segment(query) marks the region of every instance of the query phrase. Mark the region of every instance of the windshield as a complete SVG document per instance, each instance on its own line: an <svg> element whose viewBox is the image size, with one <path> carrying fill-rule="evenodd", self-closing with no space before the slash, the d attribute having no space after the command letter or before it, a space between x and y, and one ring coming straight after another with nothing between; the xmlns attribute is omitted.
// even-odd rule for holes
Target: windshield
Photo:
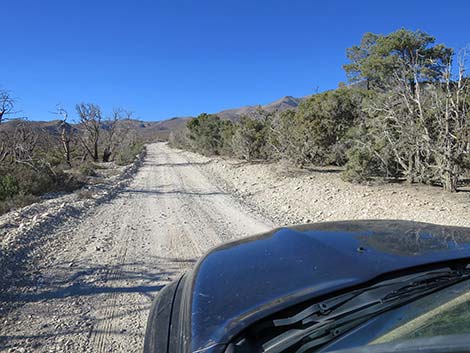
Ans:
<svg viewBox="0 0 470 353"><path fill-rule="evenodd" d="M232 343L229 351L276 353L304 353L335 350L431 336L470 333L470 329L467 330L470 305L470 269L458 266L454 268L444 268L388 279L366 287L357 289L320 301L305 304L300 308L293 308L276 314L254 325Z"/></svg>
<svg viewBox="0 0 470 353"><path fill-rule="evenodd" d="M430 337L453 335L470 334L470 281L465 281L446 288L384 314L365 324L322 349L322 352L359 346L392 343L414 339Z"/></svg>
<svg viewBox="0 0 470 353"><path fill-rule="evenodd" d="M393 329L374 340L371 344L382 343L386 343L401 340L456 334L470 333L470 284L466 282L447 289L411 304L401 310L402 316ZM408 315L405 314L408 309Z"/></svg>

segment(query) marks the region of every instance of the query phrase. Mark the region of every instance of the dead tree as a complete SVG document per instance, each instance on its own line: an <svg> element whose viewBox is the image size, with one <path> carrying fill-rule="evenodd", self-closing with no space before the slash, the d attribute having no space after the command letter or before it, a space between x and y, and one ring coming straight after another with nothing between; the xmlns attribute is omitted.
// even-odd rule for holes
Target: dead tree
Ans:
<svg viewBox="0 0 470 353"><path fill-rule="evenodd" d="M118 128L119 121L121 120L121 109L114 109L111 117L106 120L104 124L104 129L105 140L102 158L103 162L109 162L114 151L115 139L116 132Z"/></svg>
<svg viewBox="0 0 470 353"><path fill-rule="evenodd" d="M431 81L423 73L423 60L417 52L415 62L403 66L394 72L387 89L368 107L371 115L376 144L381 147L377 152L384 164L398 166L400 172L410 182L440 184L447 191L456 191L459 179L462 175L465 167L463 162L468 154L468 147L470 135L470 87L468 87L463 60L460 60L458 78L453 78L451 62L440 73L439 80ZM410 85L410 77L412 77L412 85Z"/></svg>
<svg viewBox="0 0 470 353"><path fill-rule="evenodd" d="M14 113L14 106L15 102L11 95L8 91L4 90L0 90L0 125L6 120L6 116Z"/></svg>
<svg viewBox="0 0 470 353"><path fill-rule="evenodd" d="M79 116L82 132L80 135L80 140L82 145L86 152L84 158L88 154L96 163L99 159L100 135L101 130L102 116L100 106L90 103L82 103L75 106Z"/></svg>
<svg viewBox="0 0 470 353"><path fill-rule="evenodd" d="M459 178L463 174L465 166L462 164L465 158L470 152L468 148L470 141L470 88L468 85L468 81L465 76L465 63L467 55L467 51L462 51L458 59L458 76L456 80L452 80L452 69L450 63L448 66L444 76L444 84L439 87L435 92L433 96L433 109L437 112L436 116L437 128L436 142L434 147L435 161L435 168L441 184L445 190L453 192L457 190Z"/></svg>
<svg viewBox="0 0 470 353"><path fill-rule="evenodd" d="M10 146L10 137L6 132L2 131L0 131L0 165L4 164L7 159L10 155L11 151Z"/></svg>
<svg viewBox="0 0 470 353"><path fill-rule="evenodd" d="M132 112L124 109L118 108L119 109L114 109L111 117L107 119L103 125L104 127L104 146L102 158L104 162L109 162L112 156L116 153L116 149L125 142L129 128L128 122L132 119Z"/></svg>
<svg viewBox="0 0 470 353"><path fill-rule="evenodd" d="M30 168L36 172L38 172L38 164L36 159L37 155L38 144L40 136L38 133L31 128L30 123L25 120L20 120L17 125L14 132L13 141L11 152L11 159L12 163L26 166Z"/></svg>
<svg viewBox="0 0 470 353"><path fill-rule="evenodd" d="M57 104L57 108L54 114L60 115L62 119L61 119L59 127L60 129L60 135L59 137L61 146L65 161L68 166L72 166L71 161L71 147L73 132L71 126L67 122L68 116L68 112L64 108Z"/></svg>

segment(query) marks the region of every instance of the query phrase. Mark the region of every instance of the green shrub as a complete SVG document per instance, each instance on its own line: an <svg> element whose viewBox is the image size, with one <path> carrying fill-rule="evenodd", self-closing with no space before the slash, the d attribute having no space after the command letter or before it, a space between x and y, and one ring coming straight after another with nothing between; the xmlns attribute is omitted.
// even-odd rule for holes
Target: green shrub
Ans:
<svg viewBox="0 0 470 353"><path fill-rule="evenodd" d="M232 143L234 152L237 157L244 159L248 161L263 159L267 159L269 154L267 150L268 134L268 124L266 121L262 121L243 116L242 116L237 129L234 134Z"/></svg>
<svg viewBox="0 0 470 353"><path fill-rule="evenodd" d="M0 176L0 201L4 201L5 200L13 197L19 193L19 186L17 180L11 175Z"/></svg>
<svg viewBox="0 0 470 353"><path fill-rule="evenodd" d="M8 171L10 173L0 177L0 214L2 214L16 208L23 207L37 201L39 196L47 193L63 191L69 192L80 188L84 183L72 174L63 172L62 170L52 171L48 169L40 169L34 170L24 166L16 166Z"/></svg>
<svg viewBox="0 0 470 353"><path fill-rule="evenodd" d="M346 164L346 168L342 175L343 180L351 182L362 183L369 181L375 176L379 173L379 166L378 162L375 157L372 153L365 149L355 147L350 149L347 153L348 162Z"/></svg>
<svg viewBox="0 0 470 353"><path fill-rule="evenodd" d="M186 125L188 129L192 148L196 151L205 155L215 155L219 154L219 149L221 142L221 137L220 133L221 121L217 115L211 115L203 113L196 118L189 120Z"/></svg>

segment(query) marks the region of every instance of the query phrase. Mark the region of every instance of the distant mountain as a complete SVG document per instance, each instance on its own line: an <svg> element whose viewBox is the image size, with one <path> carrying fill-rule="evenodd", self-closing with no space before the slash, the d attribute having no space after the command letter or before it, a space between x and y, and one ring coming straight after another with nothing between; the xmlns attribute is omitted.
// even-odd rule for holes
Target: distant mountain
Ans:
<svg viewBox="0 0 470 353"><path fill-rule="evenodd" d="M147 140L151 140L160 139L165 140L168 138L169 132L182 126L190 117L180 117L159 121L150 121L130 120L122 121L119 123L124 124L132 130L139 136ZM60 136L62 129L60 120L55 120L51 121L27 121L28 126L37 134L57 138ZM22 122L22 120L16 119L10 119L0 125L0 132L13 133ZM66 125L68 129L73 129L76 131L81 127L77 124L70 123ZM109 125L105 119L102 124L103 129L108 129Z"/></svg>
<svg viewBox="0 0 470 353"><path fill-rule="evenodd" d="M194 117L174 117L160 121L148 121L134 120L126 121L126 124L140 136L148 140L163 139L167 139L170 132L183 127L187 121ZM286 96L271 103L261 106L256 105L224 110L215 114L222 119L234 121L238 121L242 115L247 115L253 118L257 118L256 112L259 107L269 112L280 111L284 111L288 109L296 109L302 101L308 97L299 98L295 98L291 96ZM31 121L31 126L38 131L42 131L57 137L60 133L60 121L55 120L53 121ZM0 126L2 131L14 130L19 122L18 120L10 120ZM71 124L70 128L78 128L77 124ZM102 127L106 128L106 122L104 122Z"/></svg>
<svg viewBox="0 0 470 353"><path fill-rule="evenodd" d="M182 127L191 117L176 117L160 121L147 121L133 120L129 123L127 122L132 130L136 131L136 134L142 137L147 140L151 140L156 139L166 140L170 132L174 130Z"/></svg>
<svg viewBox="0 0 470 353"><path fill-rule="evenodd" d="M296 98L291 96L285 96L271 103L261 106L259 105L245 106L238 108L224 110L216 113L221 119L234 121L238 121L242 115L247 115L253 118L257 118L256 110L260 107L264 110L271 112L279 111L281 112L290 109L296 109L302 101L303 101L309 97ZM182 117L184 118L177 117L153 123L162 131L168 131L168 133L173 130L178 129L183 127L187 120L191 119L193 117Z"/></svg>
<svg viewBox="0 0 470 353"><path fill-rule="evenodd" d="M256 112L259 107L269 112L280 111L284 111L288 109L295 109L306 98L295 98L291 96L286 96L271 103L267 104L263 106L246 106L239 108L225 110L215 114L224 119L235 121L239 120L242 115L247 115L256 118L257 116Z"/></svg>
<svg viewBox="0 0 470 353"><path fill-rule="evenodd" d="M44 134L46 136L59 137L62 130L61 126L62 122L59 120L53 120L51 121L27 121L28 127L32 129L32 131L39 135ZM12 119L8 120L0 125L0 131L2 132L13 133L16 129L20 128L24 121L20 119ZM74 125L66 124L66 129L75 129Z"/></svg>
<svg viewBox="0 0 470 353"><path fill-rule="evenodd" d="M294 109L298 107L300 103L307 99L308 97L297 98L290 96L285 96L285 97L264 106L262 108L270 112L276 111L284 111L290 109Z"/></svg>

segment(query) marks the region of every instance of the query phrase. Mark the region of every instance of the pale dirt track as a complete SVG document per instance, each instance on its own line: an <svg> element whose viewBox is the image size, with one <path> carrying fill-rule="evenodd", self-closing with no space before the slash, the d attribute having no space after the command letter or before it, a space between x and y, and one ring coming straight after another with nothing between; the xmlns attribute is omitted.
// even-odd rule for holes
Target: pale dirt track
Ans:
<svg viewBox="0 0 470 353"><path fill-rule="evenodd" d="M98 207L85 217L69 222L47 237L48 241L36 252L37 266L33 286L30 282L19 289L9 304L16 306L0 322L0 351L26 352L141 352L146 319L152 298L168 282L193 264L208 249L223 242L268 230L274 225L251 213L229 195L223 193L201 169L197 160L189 160L186 154L170 149L165 144L153 144L148 147L148 154L144 164L128 188L111 201Z"/></svg>

